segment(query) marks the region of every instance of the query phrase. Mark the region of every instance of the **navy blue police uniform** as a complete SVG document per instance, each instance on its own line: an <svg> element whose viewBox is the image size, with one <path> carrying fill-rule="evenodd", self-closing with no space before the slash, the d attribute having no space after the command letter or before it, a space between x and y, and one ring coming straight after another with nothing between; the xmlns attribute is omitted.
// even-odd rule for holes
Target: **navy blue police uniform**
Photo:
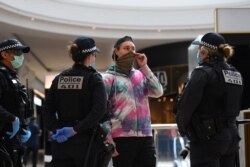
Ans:
<svg viewBox="0 0 250 167"><path fill-rule="evenodd" d="M75 63L72 67L60 73L53 81L50 89L46 98L45 113L46 128L56 134L56 130L65 127L73 127L77 134L67 140L66 142L60 143L53 141L52 146L52 166L69 167L73 164L77 167L82 167L86 156L89 143L93 130L106 112L106 94L104 84L101 76L94 68L85 66L81 64ZM98 151L100 146L96 141L92 146L89 159L90 159L88 166L93 167L95 166L97 156L96 151Z"/></svg>
<svg viewBox="0 0 250 167"><path fill-rule="evenodd" d="M6 150L9 154L12 160L15 167L22 167L22 157L24 152L24 148L22 143L17 135L10 139L6 136L5 132L11 130L11 122L17 117L19 118L21 123L21 127L18 133L22 133L22 129L26 129L25 120L27 116L27 112L29 103L29 100L27 96L26 89L20 82L15 71L11 70L6 66L0 62L0 125L1 139L1 143Z"/></svg>
<svg viewBox="0 0 250 167"><path fill-rule="evenodd" d="M243 82L241 74L233 67L222 60L222 61L207 62L203 63L195 69L194 69L188 82L185 87L184 92L178 104L177 119L177 123L179 131L182 136L188 136L190 141L191 159L191 166L196 167L200 166L207 167L213 166L214 167L233 167L238 152L240 139L236 125L236 118L239 114L240 110L240 101L243 89Z"/></svg>

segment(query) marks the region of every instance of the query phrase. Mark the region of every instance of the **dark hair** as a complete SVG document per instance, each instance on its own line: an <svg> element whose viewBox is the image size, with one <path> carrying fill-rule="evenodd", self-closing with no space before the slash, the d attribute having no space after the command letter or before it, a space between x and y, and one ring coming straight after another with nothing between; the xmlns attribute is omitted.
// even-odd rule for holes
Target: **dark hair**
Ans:
<svg viewBox="0 0 250 167"><path fill-rule="evenodd" d="M116 61L118 57L115 53L115 51L113 51L112 58L115 62Z"/></svg>
<svg viewBox="0 0 250 167"><path fill-rule="evenodd" d="M72 44L68 46L68 48L69 54L74 62L81 62L90 54L92 53L82 53L81 51L76 44Z"/></svg>
<svg viewBox="0 0 250 167"><path fill-rule="evenodd" d="M133 41L132 37L128 36L123 36L125 37L120 38L115 42L114 47L115 48L119 48L121 44L122 43L128 41L134 42Z"/></svg>
<svg viewBox="0 0 250 167"><path fill-rule="evenodd" d="M117 39L117 40L114 45L114 50L112 55L112 59L115 61L116 61L118 57L115 53L115 49L119 49L118 50L120 49L120 45L124 42L129 41L134 42L132 38L133 37L128 36L124 36L124 37Z"/></svg>

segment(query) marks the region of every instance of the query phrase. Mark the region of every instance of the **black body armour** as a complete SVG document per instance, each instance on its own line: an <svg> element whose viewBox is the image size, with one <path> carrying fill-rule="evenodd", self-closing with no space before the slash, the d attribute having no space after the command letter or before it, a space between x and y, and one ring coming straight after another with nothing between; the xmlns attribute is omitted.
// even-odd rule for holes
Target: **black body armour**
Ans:
<svg viewBox="0 0 250 167"><path fill-rule="evenodd" d="M92 105L91 102L91 97L92 93L91 92L93 89L93 85L89 85L88 83L90 78L93 74L95 72L94 70L91 72L86 70L82 70L82 67L80 67L76 66L76 67L63 71L62 73L55 78L54 82L56 83L55 96L56 110L58 115L59 125L57 126L61 127L70 126L74 126L87 115L90 110Z"/></svg>
<svg viewBox="0 0 250 167"><path fill-rule="evenodd" d="M220 117L225 118L230 117L234 117L238 116L240 106L236 101L238 102L241 96L243 90L243 86L241 74L234 68L225 63L217 63L213 64L209 64L202 67L198 70L204 70L206 73L208 78L207 80L208 82L204 90L203 96L199 106L195 112L202 118L209 118Z"/></svg>
<svg viewBox="0 0 250 167"><path fill-rule="evenodd" d="M26 127L25 123L25 119L33 115L33 108L31 108L30 102L28 98L26 89L20 82L17 77L16 73L12 71L7 69L4 65L0 64L1 81L1 89L0 108L3 118L2 116L0 124L1 142L3 148L9 153L5 154L12 160L13 166L17 167L22 166L22 156L24 153L24 148L20 141L18 134L23 134L23 131ZM11 123L13 120L13 116L19 117L20 121L20 130L14 138L10 139L6 135L6 131L9 131L12 127Z"/></svg>
<svg viewBox="0 0 250 167"><path fill-rule="evenodd" d="M16 116L21 120L23 120L29 117L33 116L34 111L32 107L31 106L31 101L28 97L27 93L27 89L21 84L15 73L10 73L4 66L0 66L0 71L5 75L6 79L6 85L3 87L7 87L6 88L2 93L1 105L9 112Z"/></svg>
<svg viewBox="0 0 250 167"><path fill-rule="evenodd" d="M207 83L204 89L203 95L201 100L192 117L191 124L189 131L189 138L192 140L200 139L205 140L210 140L215 134L219 133L222 129L230 127L236 128L236 118L239 114L240 110L240 105L239 101L240 101L243 89L243 83L241 74L234 68L225 63L211 63L205 65L195 70L203 70L207 76Z"/></svg>

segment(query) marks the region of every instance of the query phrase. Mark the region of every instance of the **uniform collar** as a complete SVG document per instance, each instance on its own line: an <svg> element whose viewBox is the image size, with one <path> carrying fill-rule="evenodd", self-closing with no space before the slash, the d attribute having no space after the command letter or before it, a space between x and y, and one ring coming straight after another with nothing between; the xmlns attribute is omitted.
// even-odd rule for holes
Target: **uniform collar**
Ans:
<svg viewBox="0 0 250 167"><path fill-rule="evenodd" d="M91 66L87 67L82 64L74 63L76 64L73 64L72 68L82 69L94 72L98 72Z"/></svg>
<svg viewBox="0 0 250 167"><path fill-rule="evenodd" d="M17 75L17 72L16 71L11 69L3 63L1 61L0 63L0 67L6 68L5 69L9 72L10 72L11 75Z"/></svg>

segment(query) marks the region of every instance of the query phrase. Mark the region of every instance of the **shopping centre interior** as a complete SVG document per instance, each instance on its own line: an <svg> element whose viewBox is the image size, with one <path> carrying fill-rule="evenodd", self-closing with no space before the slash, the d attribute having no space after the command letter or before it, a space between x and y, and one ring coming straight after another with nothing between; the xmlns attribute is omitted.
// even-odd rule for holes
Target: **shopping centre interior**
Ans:
<svg viewBox="0 0 250 167"><path fill-rule="evenodd" d="M34 92L34 99L35 113L42 128L43 126L42 109L46 93L50 86L52 80L56 74L72 65L72 61L67 52L67 45L80 36L92 37L101 51L97 56L95 66L98 71L103 72L114 63L111 57L113 46L117 38L127 35L132 36L138 52L145 53L148 58L148 64L160 81L164 90L164 95L156 99L150 99L150 105L152 120L156 132L156 144L160 144L158 151L159 160L158 167L164 166L163 162L173 161L177 166L181 166L177 156L179 149L176 142L183 146L184 139L179 140L173 110L176 95L194 67L195 62L194 58L196 49L191 42L208 32L217 32L222 34L225 38L235 49L235 56L229 60L243 75L245 85L241 108L242 112L240 119L249 119L250 115L248 110L250 106L250 28L249 20L250 14L250 0L216 0L204 1L190 0L186 1L182 0L129 0L125 1L105 0L23 0L0 0L0 28L0 40L15 38L31 48L31 52L25 55L25 64L18 72L21 82L28 85ZM240 129L243 136L244 148L241 153L243 165L250 166L250 140L249 125L242 125L243 129ZM45 131L41 137L41 149L45 156L45 160L50 151L45 151L48 144ZM165 141L169 136L171 140Z"/></svg>

